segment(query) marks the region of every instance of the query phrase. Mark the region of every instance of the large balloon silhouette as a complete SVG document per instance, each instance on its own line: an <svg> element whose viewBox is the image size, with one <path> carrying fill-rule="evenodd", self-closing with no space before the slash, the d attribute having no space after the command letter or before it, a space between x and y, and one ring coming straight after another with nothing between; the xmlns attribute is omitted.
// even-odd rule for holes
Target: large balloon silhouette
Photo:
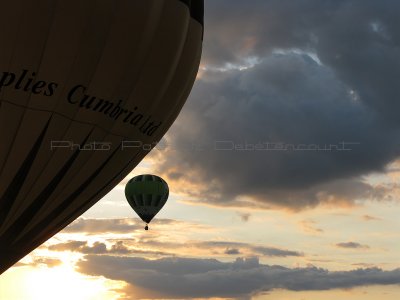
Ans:
<svg viewBox="0 0 400 300"><path fill-rule="evenodd" d="M132 208L146 224L145 230L148 230L148 225L165 204L169 195L169 188L167 183L159 176L148 174L137 176L128 181L125 187L125 195L128 202Z"/></svg>
<svg viewBox="0 0 400 300"><path fill-rule="evenodd" d="M20 259L70 223L105 195L129 173L161 138L176 118L191 89L198 70L203 34L203 0L0 0L0 35L2 39L0 50L0 274Z"/></svg>

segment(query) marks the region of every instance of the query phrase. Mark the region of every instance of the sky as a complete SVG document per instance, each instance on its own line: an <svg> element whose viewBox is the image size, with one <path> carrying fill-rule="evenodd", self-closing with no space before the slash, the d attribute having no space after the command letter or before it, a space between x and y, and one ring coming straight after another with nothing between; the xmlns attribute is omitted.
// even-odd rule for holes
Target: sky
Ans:
<svg viewBox="0 0 400 300"><path fill-rule="evenodd" d="M87 212L0 277L0 299L23 300L50 299L76 299L80 300L183 299L309 300L320 299L398 299L400 294L400 219L398 215L400 208L400 119L398 115L400 108L400 2L393 0L205 0L205 30L203 54L199 73L191 94L179 117L163 139L132 173ZM124 187L129 178L144 173L156 174L166 179L170 187L170 199L146 232L144 224L131 210L124 196Z"/></svg>

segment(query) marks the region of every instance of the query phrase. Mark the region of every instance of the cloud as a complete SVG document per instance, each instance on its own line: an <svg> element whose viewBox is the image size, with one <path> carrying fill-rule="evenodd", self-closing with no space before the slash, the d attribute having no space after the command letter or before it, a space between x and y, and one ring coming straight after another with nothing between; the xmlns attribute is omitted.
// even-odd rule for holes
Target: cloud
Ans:
<svg viewBox="0 0 400 300"><path fill-rule="evenodd" d="M362 218L363 220L368 221L378 221L383 219L374 216L368 215L363 215Z"/></svg>
<svg viewBox="0 0 400 300"><path fill-rule="evenodd" d="M355 242L340 242L342 243L337 243L336 246L340 248L353 249L368 249L371 248L367 245L363 245L359 243Z"/></svg>
<svg viewBox="0 0 400 300"><path fill-rule="evenodd" d="M139 221L135 219L89 219L79 218L70 225L63 230L64 233L81 233L83 232L93 234L106 233L110 232L117 233L130 233L143 227Z"/></svg>
<svg viewBox="0 0 400 300"><path fill-rule="evenodd" d="M26 266L37 267L42 266L44 265L50 268L59 266L63 264L63 261L57 258L40 256L33 254L34 255L29 255L31 256L31 260L26 262L22 261L20 261L13 265L13 267L28 267Z"/></svg>
<svg viewBox="0 0 400 300"><path fill-rule="evenodd" d="M281 257L302 257L304 254L300 252L291 250L276 248L278 247L270 247L251 244L247 243L227 241L187 241L183 243L181 242L172 242L153 240L148 241L142 240L137 243L142 247L150 249L162 249L171 253L175 253L179 248L179 253L192 256L208 255L220 256L224 254L235 254L235 252L250 256Z"/></svg>
<svg viewBox="0 0 400 300"><path fill-rule="evenodd" d="M192 244L192 248L194 246L199 248L210 249L214 249L215 252L219 249L229 249L233 251L237 250L238 252L242 253L242 251L246 251L250 255L256 256L279 257L289 257L291 256L296 257L300 257L304 255L299 252L290 250L275 248L277 247L268 247L238 242L213 241L205 241L203 242L196 242ZM225 250L224 254L233 254L231 253L226 253L226 250Z"/></svg>
<svg viewBox="0 0 400 300"><path fill-rule="evenodd" d="M400 123L397 113L400 104L397 100L400 90L397 80L400 76L399 20L394 12L400 5L391 1L360 0L346 1L296 1L256 0L250 5L242 1L207 1L207 30L205 35L204 60L205 72L196 84L189 100L165 141L167 146L152 155L159 173L168 177L178 192L199 202L222 206L254 206L259 208L280 207L296 210L316 206L322 203L351 204L360 199L384 199L387 191L363 181L363 176L373 172L384 172L387 164L399 157L400 149L398 142Z"/></svg>
<svg viewBox="0 0 400 300"><path fill-rule="evenodd" d="M96 234L94 235L111 233L118 234L131 234L137 232L143 233L144 223L140 219L136 218L126 218L104 219L91 219L79 218L63 230L63 233L77 233ZM152 221L152 224L157 225L159 228L167 226L180 226L184 225L193 228L197 226L197 228L205 228L205 226L188 222L184 222L176 220L168 219L156 219Z"/></svg>
<svg viewBox="0 0 400 300"><path fill-rule="evenodd" d="M135 255L169 256L174 255L179 251L180 255L195 256L202 256L207 255L219 258L228 255L233 255L240 254L246 256L279 257L302 257L304 254L298 251L286 249L274 246L268 246L241 242L220 240L216 241L210 240L199 240L191 239L186 235L182 233L181 228L185 228L186 233L189 227L192 234L209 232L212 228L200 224L166 219L154 220L157 225L157 231L152 234L144 233L142 226L138 228L136 222L131 219L82 219L77 220L64 230L64 233L84 233L88 235L108 233L101 240L90 244L86 241L72 240L66 242L53 244L47 247L50 251L67 251L78 252L84 254L102 254ZM173 231L170 226L179 228ZM115 234L124 234L118 237L114 237ZM129 236L124 235L129 232Z"/></svg>
<svg viewBox="0 0 400 300"><path fill-rule="evenodd" d="M46 266L51 268L54 267L61 265L62 265L63 262L60 259L48 257L33 257L33 259L31 263L28 264L32 266L46 265Z"/></svg>
<svg viewBox="0 0 400 300"><path fill-rule="evenodd" d="M216 297L225 297L229 298L248 297L255 294L276 289L283 289L295 291L307 291L326 290L340 288L349 288L376 284L383 285L400 284L400 270L386 271L377 268L359 269L348 271L330 271L314 267L292 269L280 266L271 266L260 264L257 258L239 259L233 262L222 262L212 259L165 258L156 260L148 260L141 258L133 258L89 255L78 263L79 272L95 276L103 276L110 279L125 281L142 291L143 295L134 295L138 298L158 298L154 294L163 295L162 299L182 299Z"/></svg>
<svg viewBox="0 0 400 300"><path fill-rule="evenodd" d="M394 135L384 129L374 118L374 114L361 104L353 101L345 88L326 67L321 66L303 56L272 56L250 70L231 72L223 81L199 82L183 114L174 127L169 138L170 148L160 152L158 171L166 175L178 169L184 176L178 181L171 179L177 190L204 202L219 205L240 205L240 197L247 196L261 204L288 207L294 209L313 207L322 202L351 202L355 199L362 198L372 199L382 197L382 192L356 178L364 173L381 168L393 159ZM331 147L335 149L348 149L339 144L344 141L358 143L347 147L352 151L329 150L293 151L291 147ZM260 143L264 150L238 150L238 147L246 147L246 143L254 145ZM195 142L204 143L202 150L187 150L187 146ZM290 150L275 150L286 146ZM191 187L188 181L197 188Z"/></svg>
<svg viewBox="0 0 400 300"><path fill-rule="evenodd" d="M323 233L324 232L322 228L317 227L317 223L315 221L311 220L303 220L299 222L299 224L302 230L306 233L314 235Z"/></svg>
<svg viewBox="0 0 400 300"><path fill-rule="evenodd" d="M106 254L129 255L136 255L140 254L153 255L160 255L164 256L167 255L171 255L171 253L159 251L145 250L129 247L123 243L125 241L118 241L111 245L111 247L107 247L106 243L100 242L94 242L93 245L89 245L89 243L85 241L69 241L64 243L59 243L52 245L48 246L48 249L52 251L65 251L78 252L84 254Z"/></svg>
<svg viewBox="0 0 400 300"><path fill-rule="evenodd" d="M300 257L298 256L303 256L303 254L299 252L295 251L285 250L275 248L267 247L263 247L257 246L259 247L251 247L255 252L261 255L269 256L274 257L280 257L295 256Z"/></svg>
<svg viewBox="0 0 400 300"><path fill-rule="evenodd" d="M116 243L112 245L111 250L109 250L109 253L126 254L132 253L131 252L131 250L125 245L124 245L123 241L117 241Z"/></svg>
<svg viewBox="0 0 400 300"><path fill-rule="evenodd" d="M367 268L374 268L375 266L374 264L368 263L352 263L351 265L353 266Z"/></svg>
<svg viewBox="0 0 400 300"><path fill-rule="evenodd" d="M233 255L238 255L240 254L240 250L235 248L227 248L225 252L224 253L224 254Z"/></svg>
<svg viewBox="0 0 400 300"><path fill-rule="evenodd" d="M251 214L247 213L238 213L240 217L243 222L248 222L250 220L251 216Z"/></svg>
<svg viewBox="0 0 400 300"><path fill-rule="evenodd" d="M88 245L88 243L84 241L69 241L69 242L54 244L56 245L51 245L47 248L53 251L65 251L78 252L88 254L103 254L108 252L106 244L99 242L95 242L92 246Z"/></svg>
<svg viewBox="0 0 400 300"><path fill-rule="evenodd" d="M91 245L85 241L70 241L51 245L47 248L52 251L65 251L78 252L84 254L104 254L127 255L127 256L138 255L173 256L178 249L180 254L185 254L191 256L205 254L220 257L226 255L236 255L240 254L250 256L277 257L283 258L286 257L302 257L303 253L296 251L250 244L237 242L215 241L198 241L176 242L161 241L156 239L136 239L133 244L130 240L107 241L108 243L96 241ZM107 246L111 241L111 245Z"/></svg>

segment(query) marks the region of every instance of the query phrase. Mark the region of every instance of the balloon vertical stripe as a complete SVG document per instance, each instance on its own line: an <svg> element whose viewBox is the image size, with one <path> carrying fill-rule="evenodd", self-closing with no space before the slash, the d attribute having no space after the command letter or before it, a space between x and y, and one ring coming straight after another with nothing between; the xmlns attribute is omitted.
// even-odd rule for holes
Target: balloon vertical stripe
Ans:
<svg viewBox="0 0 400 300"><path fill-rule="evenodd" d="M3 195L0 199L0 227L8 215L8 214L13 204L13 199L15 199L24 183L26 177L33 164L35 158L42 144L44 136L48 128L50 120L46 125L42 132L35 143L25 160L21 166Z"/></svg>
<svg viewBox="0 0 400 300"><path fill-rule="evenodd" d="M65 174L71 167L77 158L81 151L75 151L71 157L66 163L60 170L56 176L49 182L49 184L35 200L31 204L29 207L27 207L20 217L1 235L0 239L0 243L13 243L13 240L9 239L15 239L15 232L22 233L27 225L30 221L40 210L49 198L60 182ZM89 135L88 135L84 142L85 144Z"/></svg>

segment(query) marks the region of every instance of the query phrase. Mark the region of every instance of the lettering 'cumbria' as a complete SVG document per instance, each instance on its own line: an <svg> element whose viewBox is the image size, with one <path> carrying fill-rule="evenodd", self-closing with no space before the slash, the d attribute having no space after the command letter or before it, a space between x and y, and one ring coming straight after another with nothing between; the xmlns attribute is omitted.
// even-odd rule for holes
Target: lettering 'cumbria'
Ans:
<svg viewBox="0 0 400 300"><path fill-rule="evenodd" d="M153 121L151 116L146 117L138 111L138 107L134 107L133 110L124 109L121 105L123 101L121 100L115 102L98 98L95 96L88 95L86 92L87 88L82 85L76 85L68 93L67 99L70 104L79 105L80 108L87 109L92 111L101 113L114 120L118 120L138 128L142 133L151 136L155 133L162 123L161 121L158 122L154 120Z"/></svg>

